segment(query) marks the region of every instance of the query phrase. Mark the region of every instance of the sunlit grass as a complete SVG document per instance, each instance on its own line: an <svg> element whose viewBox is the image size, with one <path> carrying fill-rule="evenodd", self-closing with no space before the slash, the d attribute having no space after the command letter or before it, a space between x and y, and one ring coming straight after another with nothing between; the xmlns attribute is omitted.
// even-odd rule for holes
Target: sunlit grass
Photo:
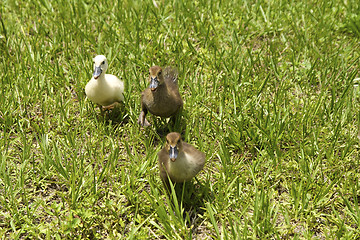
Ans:
<svg viewBox="0 0 360 240"><path fill-rule="evenodd" d="M0 3L0 76L1 82L0 117L0 237L6 239L106 239L236 239L245 238L256 239L359 238L360 209L359 160L358 142L360 118L359 110L359 20L360 4L356 1L293 2L283 1L111 1L103 3L80 1L49 1L29 2L8 0ZM166 133L173 128L164 120L148 115L153 126L141 130L136 121L140 112L140 93L147 85L148 67L155 65L178 67L180 91L184 100L181 126L183 139L206 153L207 163L196 179L184 186L175 185L170 196L166 195L158 175L157 154L163 144ZM103 53L109 61L109 73L116 75L125 82L125 103L102 118L98 108L85 97L84 88L92 73L92 57Z"/></svg>

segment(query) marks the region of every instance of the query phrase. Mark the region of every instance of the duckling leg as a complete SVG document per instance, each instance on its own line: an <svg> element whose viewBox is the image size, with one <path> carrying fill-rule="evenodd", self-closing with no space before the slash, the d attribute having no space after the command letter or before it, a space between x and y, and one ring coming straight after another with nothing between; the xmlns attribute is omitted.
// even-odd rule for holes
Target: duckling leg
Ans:
<svg viewBox="0 0 360 240"><path fill-rule="evenodd" d="M140 114L138 120L138 124L139 124L144 127L151 126L151 125L147 120L145 117L147 113L147 109L145 108L144 107Z"/></svg>
<svg viewBox="0 0 360 240"><path fill-rule="evenodd" d="M103 110L107 110L107 111L111 110L115 108L115 103L107 106L103 106Z"/></svg>
<svg viewBox="0 0 360 240"><path fill-rule="evenodd" d="M101 115L104 115L103 106L99 104L98 103L99 110L100 108Z"/></svg>

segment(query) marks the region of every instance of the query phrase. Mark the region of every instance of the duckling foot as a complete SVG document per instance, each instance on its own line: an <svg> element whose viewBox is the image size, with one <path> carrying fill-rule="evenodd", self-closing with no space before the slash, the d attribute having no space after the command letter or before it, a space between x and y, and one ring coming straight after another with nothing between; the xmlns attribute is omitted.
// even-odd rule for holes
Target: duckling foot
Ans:
<svg viewBox="0 0 360 240"><path fill-rule="evenodd" d="M142 111L139 116L138 120L138 124L139 124L143 127L147 127L152 125L147 121L147 119L145 118L145 114L144 111Z"/></svg>
<svg viewBox="0 0 360 240"><path fill-rule="evenodd" d="M114 108L113 106L103 106L99 105L99 108L102 116L104 116L105 113L108 112Z"/></svg>
<svg viewBox="0 0 360 240"><path fill-rule="evenodd" d="M106 106L102 106L103 112L104 110L107 111L111 110L115 108L115 104L111 104L113 105Z"/></svg>

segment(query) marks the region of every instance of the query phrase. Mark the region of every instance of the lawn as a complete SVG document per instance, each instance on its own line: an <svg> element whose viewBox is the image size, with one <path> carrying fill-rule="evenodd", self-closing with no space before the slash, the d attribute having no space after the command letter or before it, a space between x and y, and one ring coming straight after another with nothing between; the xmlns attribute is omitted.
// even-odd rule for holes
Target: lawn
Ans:
<svg viewBox="0 0 360 240"><path fill-rule="evenodd" d="M0 151L0 239L316 239L360 239L360 170L359 165L360 111L359 67L360 47L360 4L358 0L302 1L263 0L253 1L225 0L221 1L187 0L92 1L78 0L41 1L3 0L0 4ZM195 146L207 155L204 169L182 189L174 188L172 200L166 195L158 175L157 154L164 144L166 134L175 129L169 121L149 115L148 119L153 125L144 129L136 123L141 110L140 101L141 91L148 86L148 68L154 65L171 66L178 68L180 92L184 101L180 131L185 141ZM125 103L102 116L98 108L86 98L84 88L93 73L92 57L104 54L110 62L108 72L117 76L125 82Z"/></svg>

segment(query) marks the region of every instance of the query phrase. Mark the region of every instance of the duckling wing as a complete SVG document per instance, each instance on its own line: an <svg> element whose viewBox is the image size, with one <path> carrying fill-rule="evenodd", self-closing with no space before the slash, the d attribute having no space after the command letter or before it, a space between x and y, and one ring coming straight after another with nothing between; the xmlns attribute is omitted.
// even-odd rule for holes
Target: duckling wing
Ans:
<svg viewBox="0 0 360 240"><path fill-rule="evenodd" d="M177 84L178 83L177 79L178 81L178 72L177 68L173 67L166 67L164 70L164 77L165 81L170 82L172 82Z"/></svg>
<svg viewBox="0 0 360 240"><path fill-rule="evenodd" d="M114 99L114 103L116 100L117 102L124 101L124 95L123 97L124 89L124 82L114 75L108 74L106 74L106 80L108 88L108 97L112 96L112 98Z"/></svg>
<svg viewBox="0 0 360 240"><path fill-rule="evenodd" d="M196 172L199 172L203 167L204 166L206 157L204 153L198 150L193 146L187 143L183 142L183 150L188 158L189 158L188 160L192 162L196 167L195 168Z"/></svg>
<svg viewBox="0 0 360 240"><path fill-rule="evenodd" d="M164 71L164 78L167 88L169 95L171 99L169 102L171 101L172 103L173 109L176 108L174 112L173 110L173 113L183 106L183 102L179 91L178 80L178 71L176 68L172 67L166 67Z"/></svg>

